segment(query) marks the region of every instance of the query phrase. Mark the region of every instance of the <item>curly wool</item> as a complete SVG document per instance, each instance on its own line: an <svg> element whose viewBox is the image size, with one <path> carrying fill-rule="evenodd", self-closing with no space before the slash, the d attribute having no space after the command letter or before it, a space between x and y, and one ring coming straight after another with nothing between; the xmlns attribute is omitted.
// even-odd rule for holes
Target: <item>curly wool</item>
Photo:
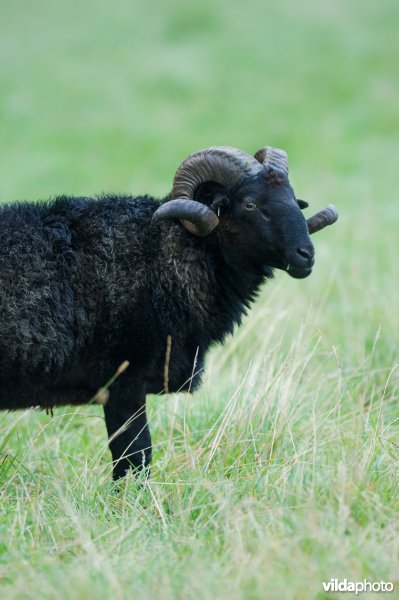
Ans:
<svg viewBox="0 0 399 600"><path fill-rule="evenodd" d="M213 341L222 341L238 322L264 277L264 272L243 273L227 262L215 237L204 241L191 236L176 222L151 225L151 218L160 203L149 196L139 197L106 195L97 199L62 196L46 203L23 203L1 206L0 218L0 408L14 409L36 405L46 407L59 404L87 402L125 359L130 362L126 381L144 380L148 392L160 393L164 387L164 368L167 337L172 340L169 370L169 390L192 388L199 383L199 373L191 382L194 360L200 372L205 352Z"/></svg>

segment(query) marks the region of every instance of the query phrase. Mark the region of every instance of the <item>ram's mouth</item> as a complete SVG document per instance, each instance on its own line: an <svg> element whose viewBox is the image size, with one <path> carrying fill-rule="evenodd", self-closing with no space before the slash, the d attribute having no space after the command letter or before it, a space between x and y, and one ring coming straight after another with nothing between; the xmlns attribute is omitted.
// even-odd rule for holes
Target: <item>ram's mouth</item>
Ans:
<svg viewBox="0 0 399 600"><path fill-rule="evenodd" d="M268 261L267 267L265 264L265 271L271 269L278 269L286 272L292 277L298 279L302 279L308 277L312 273L313 265L308 267L303 267L295 266L286 262L287 261Z"/></svg>
<svg viewBox="0 0 399 600"><path fill-rule="evenodd" d="M289 275L294 278L298 279L302 279L307 277L311 274L312 270L312 268L311 267L305 268L300 268L292 266L289 263L285 269Z"/></svg>

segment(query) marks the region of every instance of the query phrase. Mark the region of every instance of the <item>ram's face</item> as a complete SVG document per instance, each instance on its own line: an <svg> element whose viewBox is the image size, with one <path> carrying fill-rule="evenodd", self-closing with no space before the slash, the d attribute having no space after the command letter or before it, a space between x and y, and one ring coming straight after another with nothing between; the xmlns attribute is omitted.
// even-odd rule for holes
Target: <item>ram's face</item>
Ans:
<svg viewBox="0 0 399 600"><path fill-rule="evenodd" d="M223 230L223 222L226 218L226 227L231 229L233 238L235 231L236 243L247 260L257 264L286 270L291 276L302 279L311 273L314 262L314 248L309 236L308 227L299 205L303 206L307 204L296 200L294 193L287 180L279 177L269 177L261 176L255 181L242 184L234 193L229 206L220 220L220 229Z"/></svg>
<svg viewBox="0 0 399 600"><path fill-rule="evenodd" d="M232 260L237 260L243 266L273 267L286 270L292 277L303 278L310 274L314 261L314 249L308 233L314 233L335 222L338 216L336 209L331 204L305 222L300 210L308 204L296 199L288 180L288 160L285 151L265 146L257 151L254 157L236 148L226 147L210 147L190 155L180 166L175 174L171 200L164 202L153 215L152 223L156 224L166 220L177 219L189 233L200 238L215 235L221 239L222 247Z"/></svg>

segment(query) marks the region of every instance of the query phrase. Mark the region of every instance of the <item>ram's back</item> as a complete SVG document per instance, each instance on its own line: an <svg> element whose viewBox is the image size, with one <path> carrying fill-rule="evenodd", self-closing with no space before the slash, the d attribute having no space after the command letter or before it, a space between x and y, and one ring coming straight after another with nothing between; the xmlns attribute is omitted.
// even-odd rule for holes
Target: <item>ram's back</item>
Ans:
<svg viewBox="0 0 399 600"><path fill-rule="evenodd" d="M150 250L142 239L156 204L148 198L106 197L98 199L60 197L46 203L20 203L2 207L0 214L0 382L19 374L39 377L47 374L56 375L64 370L94 338L99 322L112 318L135 293L127 278L132 270L144 271ZM136 273L134 280L140 282L140 273Z"/></svg>

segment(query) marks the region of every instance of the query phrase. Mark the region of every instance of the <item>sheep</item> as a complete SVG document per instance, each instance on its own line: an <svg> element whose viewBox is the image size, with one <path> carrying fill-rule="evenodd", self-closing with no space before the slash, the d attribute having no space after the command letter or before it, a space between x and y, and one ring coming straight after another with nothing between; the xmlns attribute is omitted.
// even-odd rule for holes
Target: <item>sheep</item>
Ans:
<svg viewBox="0 0 399 600"><path fill-rule="evenodd" d="M5 204L0 210L0 409L14 410L37 406L47 409L68 404L78 405L90 402L101 387L119 369L118 376L104 399L105 420L112 457L114 480L124 476L128 470L148 470L151 459L151 440L146 415L146 394L195 390L200 383L206 352L213 343L222 342L247 311L263 282L273 276L274 269L286 270L292 278L305 278L312 272L315 250L308 235L334 222L338 215L331 205L306 222L301 211L308 203L297 199L289 182L286 152L266 146L253 156L233 147L210 147L190 155L177 169L171 193L160 202L150 196L104 195L97 198L59 196L48 202Z"/></svg>

